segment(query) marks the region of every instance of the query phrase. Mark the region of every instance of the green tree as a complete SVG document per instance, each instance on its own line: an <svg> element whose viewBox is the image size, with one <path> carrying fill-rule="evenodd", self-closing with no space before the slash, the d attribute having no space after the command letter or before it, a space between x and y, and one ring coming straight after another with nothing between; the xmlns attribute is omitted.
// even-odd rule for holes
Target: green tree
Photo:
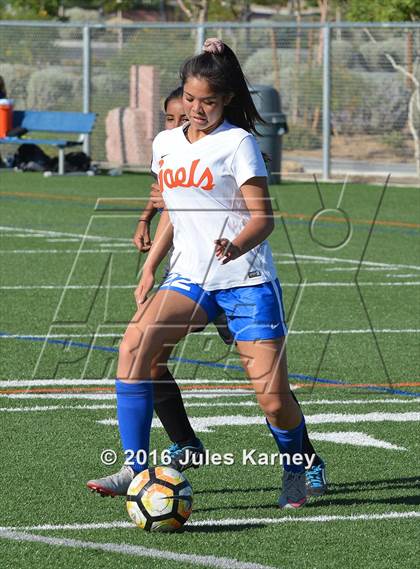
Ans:
<svg viewBox="0 0 420 569"><path fill-rule="evenodd" d="M406 86L411 89L411 93L408 108L408 116L407 125L414 142L414 155L418 177L420 178L420 86L419 69L420 57L415 57L413 30L407 30L406 35L407 46L406 51L406 61L404 65L398 63L393 55L385 50L385 57L406 82ZM420 2L416 0L370 0L368 4L361 0L347 0L347 18L359 21L380 21L384 22L401 21L418 21L420 17ZM365 31L372 43L377 43L377 40L372 32L367 27Z"/></svg>
<svg viewBox="0 0 420 569"><path fill-rule="evenodd" d="M347 19L355 21L387 22L396 21L415 21L420 19L420 4L419 0L342 0L341 2L345 7Z"/></svg>
<svg viewBox="0 0 420 569"><path fill-rule="evenodd" d="M2 17L7 18L15 18L22 19L26 18L30 19L35 18L45 18L57 15L59 4L59 0L8 0L0 4L0 12Z"/></svg>
<svg viewBox="0 0 420 569"><path fill-rule="evenodd" d="M141 7L143 3L142 0L0 0L0 15L3 17L12 17L21 19L26 18L58 17L61 8L71 8L76 7L84 9L97 10L101 10L107 13L115 12L118 10L129 10Z"/></svg>
<svg viewBox="0 0 420 569"><path fill-rule="evenodd" d="M192 22L219 21L246 21L250 13L251 0L177 0L177 4L188 20ZM289 0L257 0L259 5L278 7L287 5Z"/></svg>

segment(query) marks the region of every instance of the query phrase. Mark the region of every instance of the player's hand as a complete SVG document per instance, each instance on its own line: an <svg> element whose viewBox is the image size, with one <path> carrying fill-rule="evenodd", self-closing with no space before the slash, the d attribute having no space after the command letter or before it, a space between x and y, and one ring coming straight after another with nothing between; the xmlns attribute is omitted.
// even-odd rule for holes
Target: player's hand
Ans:
<svg viewBox="0 0 420 569"><path fill-rule="evenodd" d="M139 220L134 236L132 241L136 247L140 252L146 252L150 250L152 243L150 236L150 222L143 220Z"/></svg>
<svg viewBox="0 0 420 569"><path fill-rule="evenodd" d="M153 288L155 280L154 275L151 271L144 271L140 280L139 284L134 293L135 298L137 306L141 305L147 300L147 296Z"/></svg>
<svg viewBox="0 0 420 569"><path fill-rule="evenodd" d="M165 206L164 200L163 200L159 185L157 183L153 183L151 186L150 199L152 201L153 205L156 209L163 209Z"/></svg>
<svg viewBox="0 0 420 569"><path fill-rule="evenodd" d="M216 257L220 260L223 265L237 258L242 254L239 248L226 238L222 238L214 241L215 245L215 251Z"/></svg>

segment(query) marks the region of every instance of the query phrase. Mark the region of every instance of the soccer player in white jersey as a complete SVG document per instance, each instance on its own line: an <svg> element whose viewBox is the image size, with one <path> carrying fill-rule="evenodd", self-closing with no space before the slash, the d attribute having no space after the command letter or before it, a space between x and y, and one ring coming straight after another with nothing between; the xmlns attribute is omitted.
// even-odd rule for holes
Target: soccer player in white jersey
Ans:
<svg viewBox="0 0 420 569"><path fill-rule="evenodd" d="M168 450L171 466L181 471L193 467L197 468L201 464L200 457L204 452L203 444L197 436L192 427L184 406L180 390L167 365L168 360L172 352L172 345L161 350L160 358L155 360L151 369L151 377L153 381L153 392L154 410L162 424L172 443ZM133 242L140 252L149 252L151 245L150 224L156 213L164 208L164 202L158 184L152 184L151 198L139 218ZM306 469L307 490L312 495L322 495L326 490L325 465L322 459L315 451L305 426L303 434L303 452L310 456L314 456L314 461L312 467ZM179 127L188 122L183 103L183 90L181 86L172 91L165 100L163 106L165 114L165 129L170 130ZM228 345L232 344L233 338L227 326L225 313L221 312L214 323L221 338Z"/></svg>
<svg viewBox="0 0 420 569"><path fill-rule="evenodd" d="M192 427L185 409L181 393L179 388L167 365L172 352L173 346L167 346L162 349L159 357L154 360L151 370L151 377L153 381L153 394L154 410L172 443L167 450L167 455L171 466L181 471L193 467L197 468L201 463L200 458L204 453L204 446ZM149 201L140 216L133 239L134 244L140 252L148 252L151 246L150 224L157 212L164 210L164 202L158 184L153 184ZM163 105L165 116L165 130L170 130L181 126L188 121L183 107L183 90L181 86L170 92ZM233 343L233 338L227 327L225 314L221 313L215 323L219 334L223 341L229 345Z"/></svg>
<svg viewBox="0 0 420 569"><path fill-rule="evenodd" d="M144 265L141 279L135 293L138 309L128 327L120 346L116 386L118 423L122 445L130 460L115 474L87 482L89 488L105 495L124 495L135 475L146 468L153 408L153 388L151 382L151 366L164 345L175 344L188 333L211 322L221 310L225 312L245 371L255 388L257 399L281 454L289 459L284 463L283 486L279 501L280 508L301 508L307 501L304 466L299 460L302 450L302 435L305 423L301 410L291 394L287 371L284 313L280 288L267 238L275 227L267 186L267 171L253 134L260 118L252 100L238 60L230 48L217 39L206 40L203 53L188 60L181 69L184 105L189 122L183 127L160 133L154 141L152 170L157 174L166 206L159 223L154 242ZM173 243L171 272L155 296L147 297L153 287L157 268Z"/></svg>

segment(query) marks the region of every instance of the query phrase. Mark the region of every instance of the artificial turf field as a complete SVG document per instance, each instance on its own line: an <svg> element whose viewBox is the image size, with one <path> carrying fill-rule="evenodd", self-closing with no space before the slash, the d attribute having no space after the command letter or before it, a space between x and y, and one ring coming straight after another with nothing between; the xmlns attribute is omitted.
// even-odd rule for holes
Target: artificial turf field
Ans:
<svg viewBox="0 0 420 569"><path fill-rule="evenodd" d="M123 499L103 499L86 491L85 480L117 470L100 462L102 449L115 449L122 458L115 418L113 387L118 342L135 307L133 293L144 256L138 254L130 240L151 179L145 175L49 178L40 175L0 172L1 212L1 254L0 394L1 448L0 567L5 568L81 568L98 569L206 567L307 569L358 568L418 568L418 528L420 513L418 491L419 453L418 431L419 379L419 189L360 185L321 185L321 197L314 183L287 183L270 188L278 218L271 242L283 288L289 328L288 351L290 377L307 418L308 427L319 454L326 460L329 489L324 497L312 499L303 510L282 512L276 508L280 482L279 466L242 464L242 449L275 452L274 441L270 438L235 354L223 346L211 324L204 333L190 335L175 351L171 366L184 391L187 408L200 438L212 453L234 453L235 465L209 465L186 473L195 491L193 514L182 534L148 534L130 525ZM154 424L151 448L161 451L169 445L162 428Z"/></svg>

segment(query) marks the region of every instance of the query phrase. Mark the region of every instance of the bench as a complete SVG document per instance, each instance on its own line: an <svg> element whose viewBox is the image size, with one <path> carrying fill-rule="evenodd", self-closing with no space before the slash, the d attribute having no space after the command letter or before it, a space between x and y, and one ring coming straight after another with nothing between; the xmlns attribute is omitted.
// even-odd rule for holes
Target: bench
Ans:
<svg viewBox="0 0 420 569"><path fill-rule="evenodd" d="M96 114L92 113L49 111L35 111L31 110L25 111L15 110L13 113L13 128L20 127L28 131L23 139L17 136L7 136L0 139L0 144L26 144L49 145L58 148L58 175L64 175L64 150L67 148L82 145L87 135L91 134L96 118ZM44 138L27 138L30 131L64 134L78 134L79 138L75 140Z"/></svg>

